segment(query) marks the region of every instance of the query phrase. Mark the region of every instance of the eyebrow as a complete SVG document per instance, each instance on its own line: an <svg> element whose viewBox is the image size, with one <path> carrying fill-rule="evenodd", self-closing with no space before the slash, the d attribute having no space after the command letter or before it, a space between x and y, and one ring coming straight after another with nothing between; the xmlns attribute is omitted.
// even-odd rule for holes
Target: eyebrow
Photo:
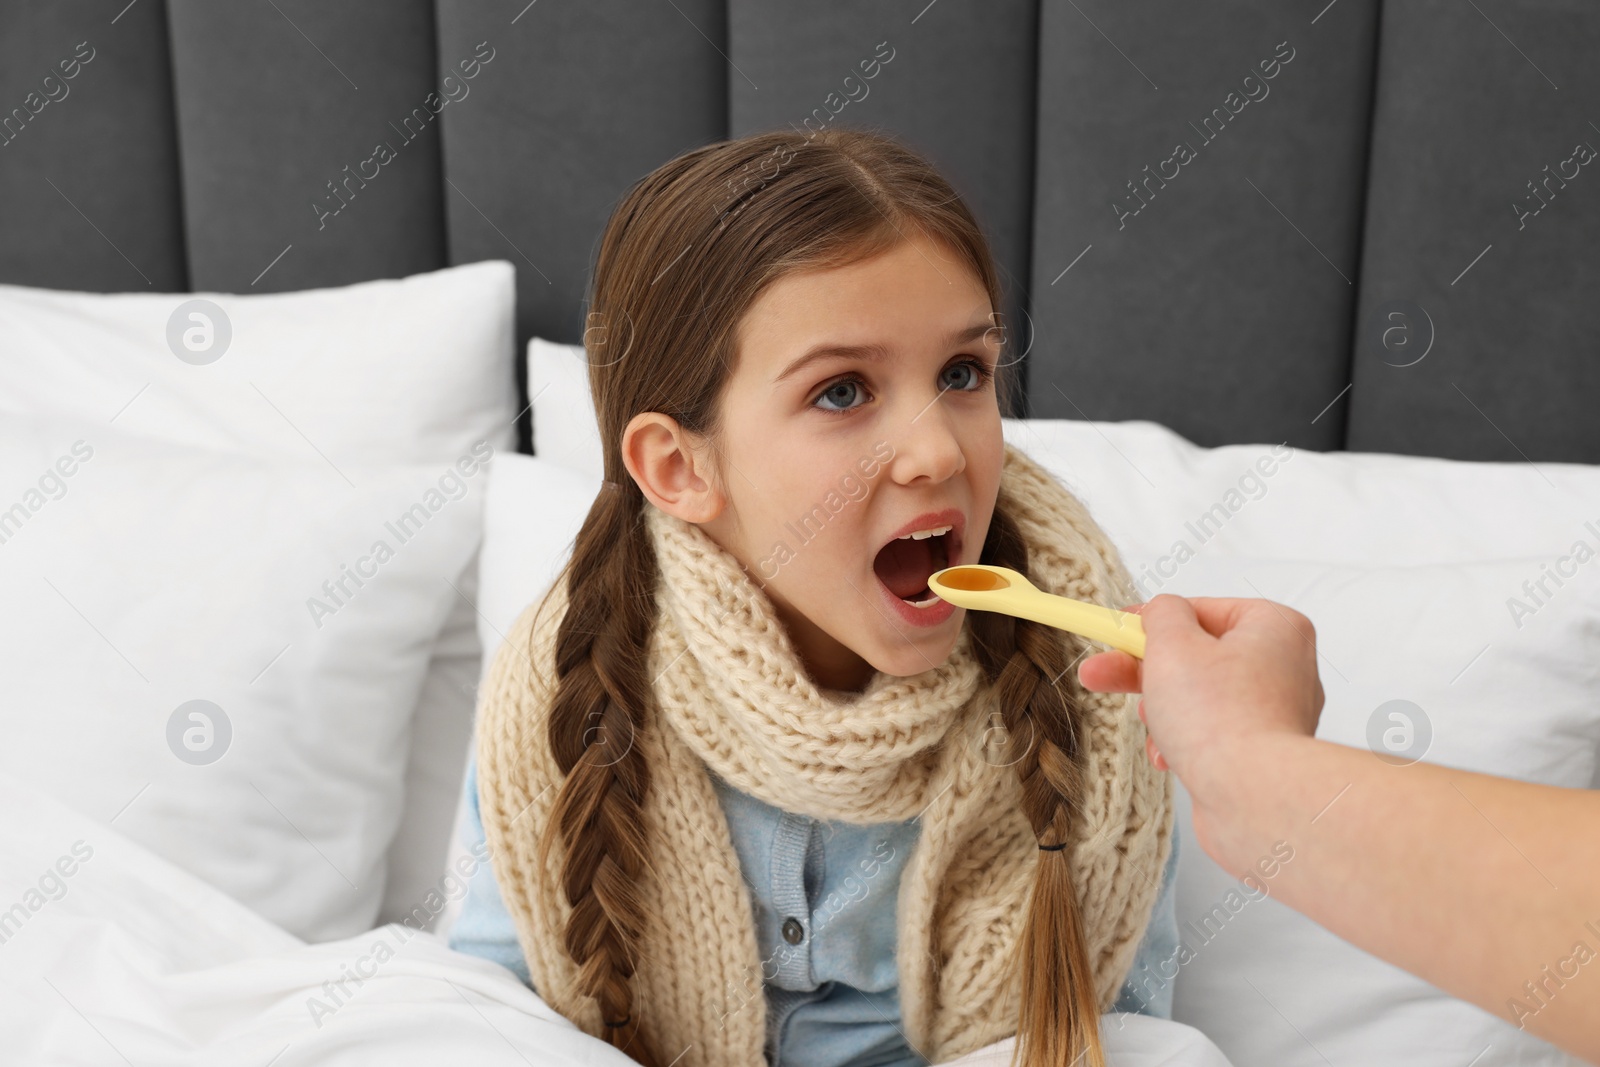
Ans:
<svg viewBox="0 0 1600 1067"><path fill-rule="evenodd" d="M826 342L813 347L794 361L773 379L774 385L783 382L816 361L828 358L855 358L877 361L887 358L888 352L886 346L876 343L849 345ZM966 344L982 336L995 326L986 320L955 332L946 339L947 346L956 346Z"/></svg>

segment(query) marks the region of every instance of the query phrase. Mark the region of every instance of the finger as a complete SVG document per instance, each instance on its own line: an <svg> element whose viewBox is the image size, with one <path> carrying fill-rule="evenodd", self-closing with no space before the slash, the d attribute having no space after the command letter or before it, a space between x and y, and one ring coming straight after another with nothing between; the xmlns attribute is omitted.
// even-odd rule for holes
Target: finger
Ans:
<svg viewBox="0 0 1600 1067"><path fill-rule="evenodd" d="M1141 691L1142 687L1140 660L1118 649L1099 652L1086 658L1079 664L1078 677L1081 684L1091 691L1128 693Z"/></svg>
<svg viewBox="0 0 1600 1067"><path fill-rule="evenodd" d="M1160 594L1145 605L1142 621L1147 635L1154 631L1162 635L1164 644L1193 639L1202 635L1218 638L1237 628L1257 629L1266 624L1281 625L1283 620L1281 606L1262 598L1205 597L1182 597L1175 594Z"/></svg>
<svg viewBox="0 0 1600 1067"><path fill-rule="evenodd" d="M1199 626L1212 636L1219 637L1241 626L1259 627L1262 623L1282 624L1284 616L1280 606L1265 598L1194 597L1188 598Z"/></svg>
<svg viewBox="0 0 1600 1067"><path fill-rule="evenodd" d="M1141 623L1149 644L1169 645L1180 647L1206 634L1198 620L1195 602L1175 594L1163 593L1142 604Z"/></svg>

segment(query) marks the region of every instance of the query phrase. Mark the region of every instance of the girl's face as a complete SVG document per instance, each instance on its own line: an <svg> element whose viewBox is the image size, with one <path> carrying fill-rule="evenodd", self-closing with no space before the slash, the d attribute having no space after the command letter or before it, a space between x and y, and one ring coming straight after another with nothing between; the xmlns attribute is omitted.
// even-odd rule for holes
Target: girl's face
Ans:
<svg viewBox="0 0 1600 1067"><path fill-rule="evenodd" d="M971 270L939 243L917 234L884 254L846 267L789 276L769 286L740 323L737 364L722 396L721 483L701 500L699 513L685 515L737 558L771 598L816 685L856 692L878 671L901 677L941 665L956 644L965 613L926 591L926 579L935 569L979 560L996 499L1003 460L1002 420L992 376L1002 340L986 291ZM947 528L943 536L897 540L905 533ZM820 351L849 345L854 352Z"/></svg>

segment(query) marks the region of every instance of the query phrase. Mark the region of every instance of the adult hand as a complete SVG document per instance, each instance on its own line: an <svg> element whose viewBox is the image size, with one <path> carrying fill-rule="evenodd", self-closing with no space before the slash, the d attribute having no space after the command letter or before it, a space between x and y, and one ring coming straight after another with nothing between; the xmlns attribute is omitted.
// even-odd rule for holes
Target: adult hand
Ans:
<svg viewBox="0 0 1600 1067"><path fill-rule="evenodd" d="M1240 771L1238 762L1227 754L1268 735L1313 736L1325 700L1316 667L1315 632L1311 621L1296 610L1269 600L1207 597L1188 598L1163 593L1145 603L1122 609L1140 614L1147 639L1144 660L1118 650L1102 651L1083 660L1077 675L1087 689L1108 692L1141 692L1138 712L1148 728L1147 754L1157 768L1175 770L1196 802L1196 833L1204 835L1210 784Z"/></svg>
<svg viewBox="0 0 1600 1067"><path fill-rule="evenodd" d="M1163 593L1150 601L1122 609L1140 614L1147 641L1144 661L1119 650L1102 651L1081 661L1078 678L1089 689L1108 692L1140 692L1139 713L1151 733L1146 749L1157 768L1182 768L1241 737L1277 732L1309 736L1314 733L1325 698L1316 668L1314 624L1292 608L1268 600L1206 597L1189 598Z"/></svg>

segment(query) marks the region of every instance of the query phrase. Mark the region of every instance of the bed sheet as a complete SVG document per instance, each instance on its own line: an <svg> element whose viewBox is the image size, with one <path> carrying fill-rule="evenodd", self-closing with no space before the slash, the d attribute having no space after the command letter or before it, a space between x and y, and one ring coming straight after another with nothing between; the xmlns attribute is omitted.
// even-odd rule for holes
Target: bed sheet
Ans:
<svg viewBox="0 0 1600 1067"><path fill-rule="evenodd" d="M0 1025L6 1062L77 1067L120 1062L217 1067L339 1067L380 1062L393 1067L466 1061L482 1067L626 1066L635 1062L558 1015L508 970L481 958L454 951L434 934L394 922L355 937L315 944L302 941L211 886L120 835L114 827L82 815L32 786L0 774ZM1101 1017L1108 1055L1114 1067L1228 1067L1228 1061L1197 1029L1144 1015L1113 1013ZM1005 1067L1012 1043L1010 1039L952 1062L964 1067Z"/></svg>

